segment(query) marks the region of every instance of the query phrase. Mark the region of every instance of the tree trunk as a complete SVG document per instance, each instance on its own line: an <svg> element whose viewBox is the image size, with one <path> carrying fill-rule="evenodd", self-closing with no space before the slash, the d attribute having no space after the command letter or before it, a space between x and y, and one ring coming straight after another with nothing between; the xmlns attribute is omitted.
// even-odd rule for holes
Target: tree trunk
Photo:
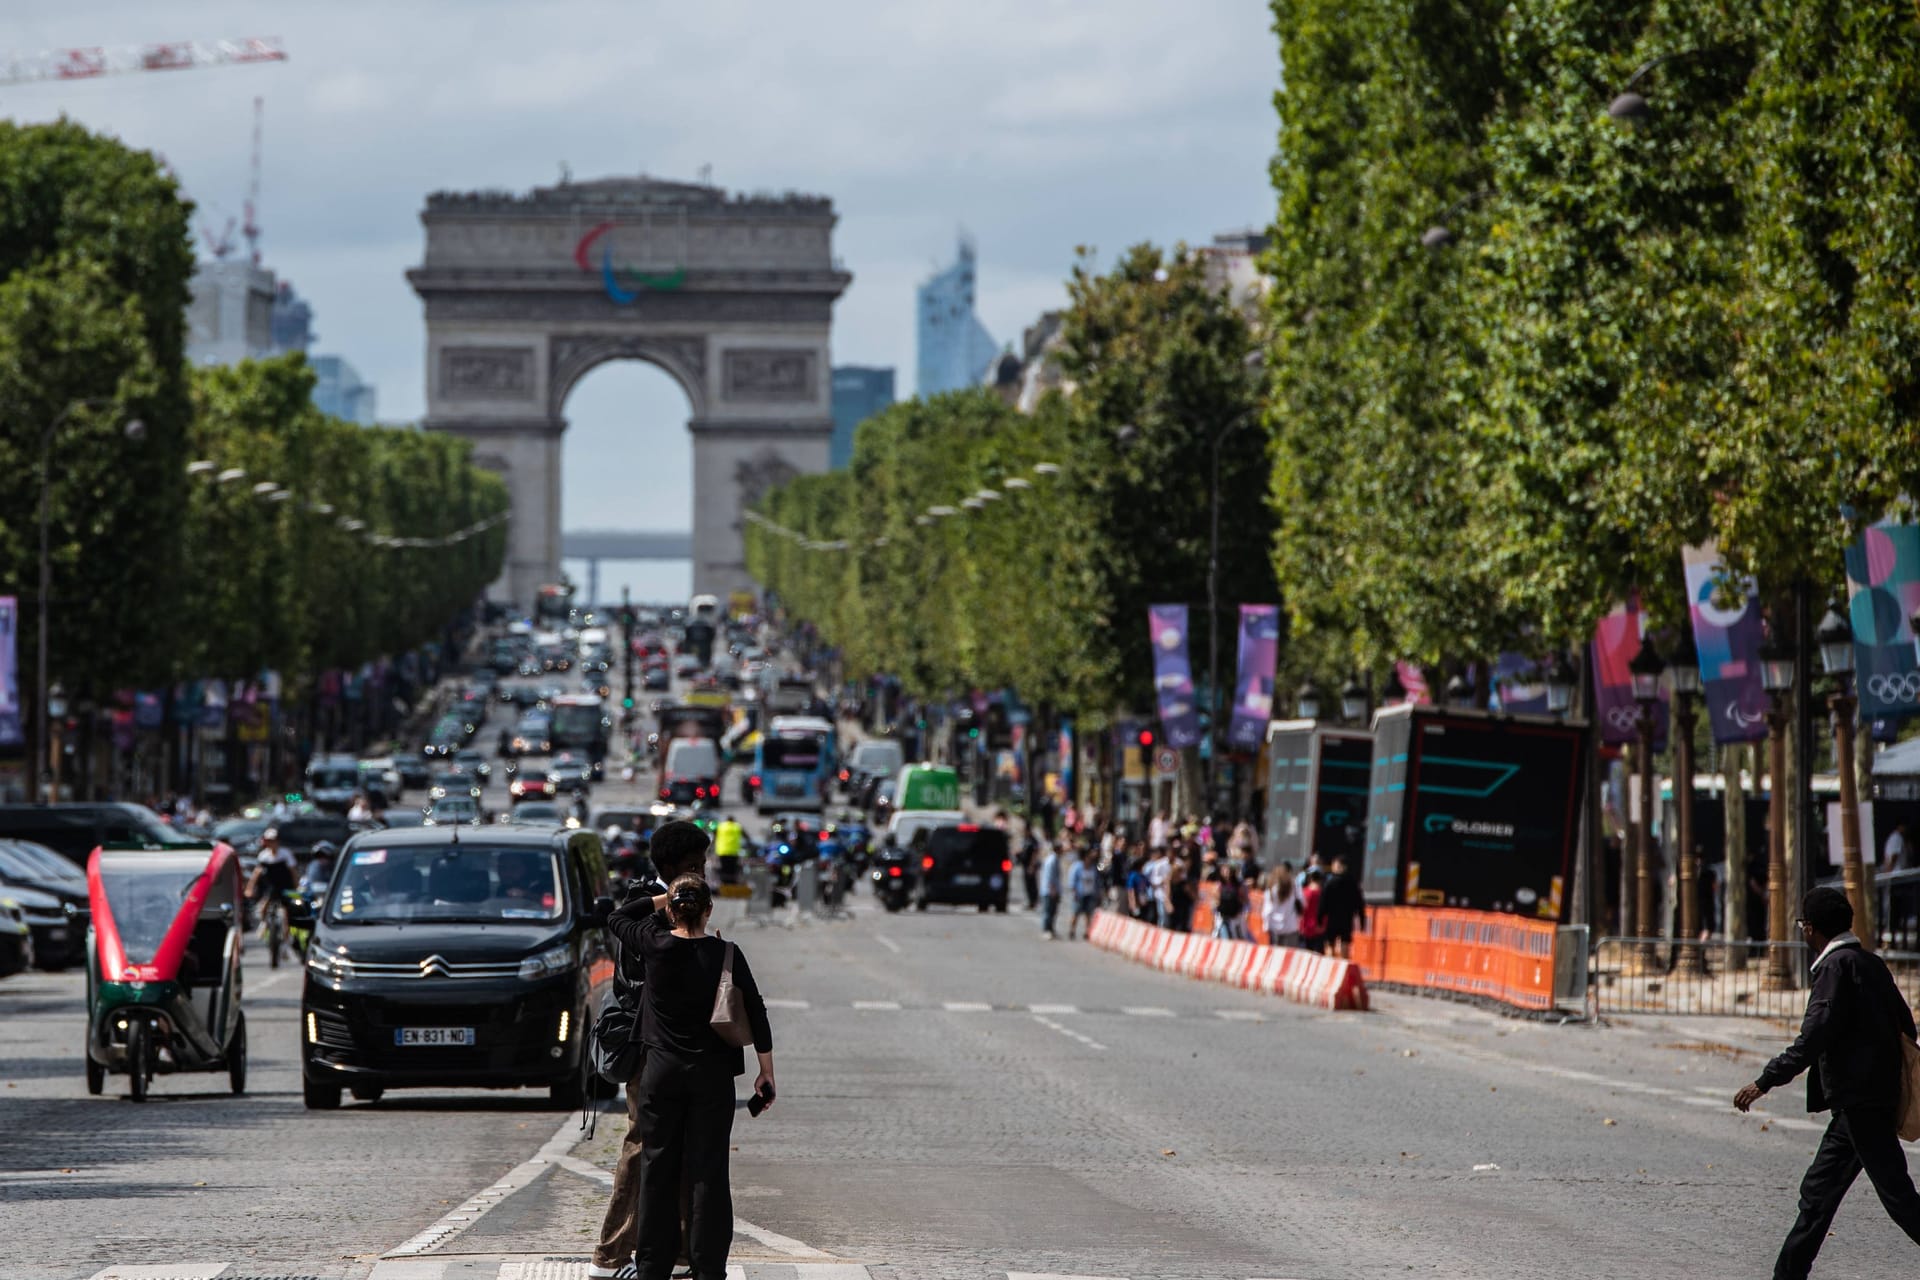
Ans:
<svg viewBox="0 0 1920 1280"><path fill-rule="evenodd" d="M1721 751L1724 786L1725 873L1723 879L1722 919L1724 936L1730 944L1746 939L1748 868L1746 792L1742 771L1755 754L1749 746L1740 743ZM1729 945L1727 967L1735 971L1746 968L1745 948Z"/></svg>

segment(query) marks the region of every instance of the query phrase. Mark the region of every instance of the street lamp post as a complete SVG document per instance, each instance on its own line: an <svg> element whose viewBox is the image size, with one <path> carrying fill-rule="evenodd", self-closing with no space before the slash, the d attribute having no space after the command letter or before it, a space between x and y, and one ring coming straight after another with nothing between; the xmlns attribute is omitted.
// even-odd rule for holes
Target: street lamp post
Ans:
<svg viewBox="0 0 1920 1280"><path fill-rule="evenodd" d="M1318 720L1321 712L1321 699L1318 691L1310 679L1303 681L1296 693L1296 709L1298 717L1303 720Z"/></svg>
<svg viewBox="0 0 1920 1280"><path fill-rule="evenodd" d="M1341 707L1343 720L1348 723L1364 722L1369 709L1370 697L1368 689L1361 684L1356 673L1351 675L1341 691Z"/></svg>
<svg viewBox="0 0 1920 1280"><path fill-rule="evenodd" d="M39 555L36 670L36 740L35 753L42 791L57 778L56 764L49 757L49 697L48 663L50 604L52 574L50 548L51 446L59 429L76 411L111 402L105 398L84 398L71 401L44 429L40 442L39 459L38 549ZM145 423L134 417L123 426L126 439L137 442L145 436ZM45 802L52 802L58 796L45 796Z"/></svg>
<svg viewBox="0 0 1920 1280"><path fill-rule="evenodd" d="M1564 653L1555 655L1545 674L1545 695L1548 714L1565 717L1571 709L1577 675Z"/></svg>
<svg viewBox="0 0 1920 1280"><path fill-rule="evenodd" d="M1651 940L1656 933L1655 908L1653 817L1656 804L1653 764L1655 722L1660 686L1665 664L1650 637L1643 637L1638 651L1628 664L1633 695L1638 705L1636 768L1639 796L1635 821L1635 930L1648 941L1642 945L1641 960L1649 966L1658 961L1657 947Z"/></svg>
<svg viewBox="0 0 1920 1280"><path fill-rule="evenodd" d="M1836 771L1839 776L1842 860L1845 891L1853 909L1857 930L1868 948L1873 945L1875 933L1865 879L1860 840L1857 787L1853 762L1854 725L1857 702L1852 686L1854 667L1854 636L1846 619L1839 613L1837 603L1831 603L1815 634L1825 672L1836 679L1836 688L1828 700L1834 723Z"/></svg>
<svg viewBox="0 0 1920 1280"><path fill-rule="evenodd" d="M1702 925L1699 890L1699 864L1694 842L1693 806L1694 792L1693 736L1697 696L1701 688L1698 656L1690 625L1683 623L1667 670L1672 694L1672 723L1675 829L1678 852L1678 889L1681 943L1676 964L1679 971L1694 976L1704 972L1703 955L1699 940Z"/></svg>
<svg viewBox="0 0 1920 1280"><path fill-rule="evenodd" d="M1786 945L1788 928L1786 849L1785 829L1788 821L1785 748L1789 714L1786 699L1793 686L1795 655L1771 630L1760 650L1763 687L1769 696L1768 725L1769 770L1768 930L1770 943L1767 973L1768 984L1780 989L1791 985L1791 972Z"/></svg>

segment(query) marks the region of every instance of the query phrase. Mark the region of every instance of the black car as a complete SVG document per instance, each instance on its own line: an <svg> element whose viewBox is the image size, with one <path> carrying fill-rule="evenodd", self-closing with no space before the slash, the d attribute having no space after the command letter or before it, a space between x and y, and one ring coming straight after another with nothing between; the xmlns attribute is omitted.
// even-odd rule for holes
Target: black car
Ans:
<svg viewBox="0 0 1920 1280"><path fill-rule="evenodd" d="M431 766L424 756L416 753L400 753L393 756L394 767L400 776L402 786L407 789L423 788L429 785Z"/></svg>
<svg viewBox="0 0 1920 1280"><path fill-rule="evenodd" d="M590 831L495 826L375 832L356 838L344 851L324 902L314 916L300 1023L305 1104L311 1109L334 1109L346 1090L360 1100L375 1101L389 1088L547 1087L556 1105L578 1107L592 1076L586 1045L589 1023L603 1002L612 968L604 915L612 906L600 839Z"/></svg>
<svg viewBox="0 0 1920 1280"><path fill-rule="evenodd" d="M23 910L33 938L36 963L42 969L61 969L80 962L84 958L85 926L75 921L75 913L87 911L89 904L86 877L78 868L50 850L28 842L0 841L0 896L12 897Z"/></svg>
<svg viewBox="0 0 1920 1280"><path fill-rule="evenodd" d="M970 905L1007 912L1012 866L1007 834L998 828L967 823L932 828L915 835L909 851L917 878L914 900L915 909L924 910L932 903Z"/></svg>
<svg viewBox="0 0 1920 1280"><path fill-rule="evenodd" d="M151 810L136 804L115 802L46 804L0 804L0 839L24 839L43 845L83 868L93 850L107 843L121 843L198 846L200 842L173 829Z"/></svg>

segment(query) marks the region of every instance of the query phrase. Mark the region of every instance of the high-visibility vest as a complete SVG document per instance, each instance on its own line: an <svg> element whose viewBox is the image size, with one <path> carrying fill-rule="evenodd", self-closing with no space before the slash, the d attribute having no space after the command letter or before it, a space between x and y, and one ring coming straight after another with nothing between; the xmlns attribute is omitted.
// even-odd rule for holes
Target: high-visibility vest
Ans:
<svg viewBox="0 0 1920 1280"><path fill-rule="evenodd" d="M730 819L720 823L715 832L715 848L716 856L723 858L740 856L743 834L743 828L736 822Z"/></svg>

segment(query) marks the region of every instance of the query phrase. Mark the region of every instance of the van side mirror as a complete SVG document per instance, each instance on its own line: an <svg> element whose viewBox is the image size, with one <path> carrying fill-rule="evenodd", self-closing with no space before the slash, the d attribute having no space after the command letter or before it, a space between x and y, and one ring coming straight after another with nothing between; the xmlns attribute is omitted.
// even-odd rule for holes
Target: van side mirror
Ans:
<svg viewBox="0 0 1920 1280"><path fill-rule="evenodd" d="M615 900L610 896L603 895L597 898L594 903L589 917L596 926L604 927L615 908Z"/></svg>

